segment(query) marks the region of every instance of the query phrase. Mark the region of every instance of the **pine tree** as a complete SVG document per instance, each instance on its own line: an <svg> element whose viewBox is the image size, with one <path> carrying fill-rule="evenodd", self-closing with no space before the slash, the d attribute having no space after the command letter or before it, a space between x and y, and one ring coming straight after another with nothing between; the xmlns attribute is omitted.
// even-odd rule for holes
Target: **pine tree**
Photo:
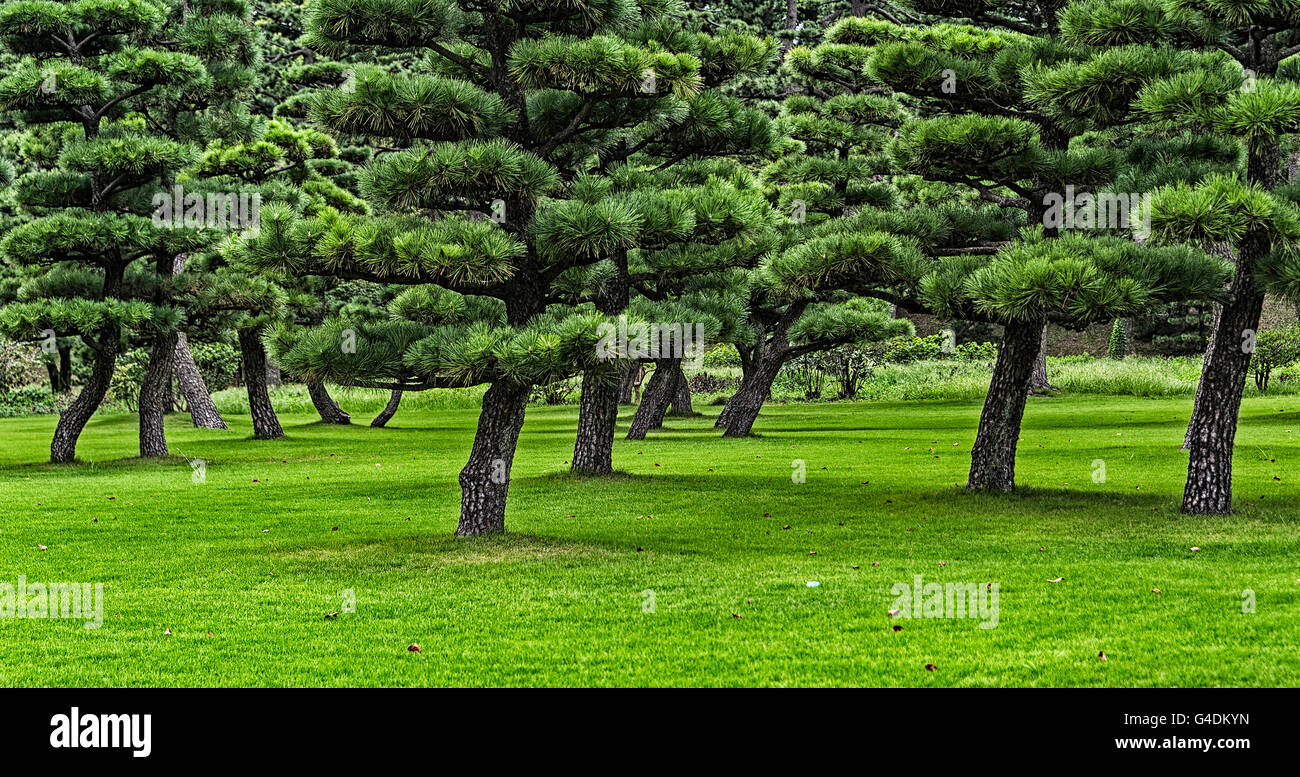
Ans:
<svg viewBox="0 0 1300 777"><path fill-rule="evenodd" d="M1298 290L1296 257L1299 213L1283 188L1282 140L1300 130L1300 90L1291 78L1297 68L1283 63L1300 52L1300 8L1287 2L1229 0L1195 3L1178 0L1088 0L1071 5L1061 16L1062 36L1078 45L1098 47L1092 57L1075 68L1054 68L1040 74L1038 88L1045 110L1115 122L1144 122L1155 129L1204 136L1244 151L1244 162L1224 172L1203 164L1182 182L1163 186L1152 193L1152 239L1160 242L1198 244L1232 259L1235 273L1222 291L1188 434L1190 457L1182 510L1191 514L1222 514L1231 511L1231 464L1238 413L1267 286L1293 298Z"/></svg>
<svg viewBox="0 0 1300 777"><path fill-rule="evenodd" d="M282 366L298 376L404 391L487 383L473 449L460 477L462 501L458 535L502 532L513 456L531 386L550 382L595 365L600 316L572 308L557 281L563 276L634 248L645 215L603 191L609 186L600 165L602 150L619 157L629 133L648 122L667 127L705 83L701 58L676 48L675 38L638 40L637 32L682 9L677 2L501 2L466 11L449 2L320 0L309 7L309 45L328 56L354 45L394 50L429 49L432 74L394 74L378 69L356 71L355 90L322 93L312 115L337 133L370 135L389 150L361 174L362 188L377 214L366 218L331 213L308 219L278 208L264 208L261 234L238 249L249 261L299 274L318 274L413 286L391 306L396 319L378 324L332 319L276 353Z"/></svg>
<svg viewBox="0 0 1300 777"><path fill-rule="evenodd" d="M173 139L144 115L127 113L148 104L184 102L192 109L213 98L217 84L198 56L182 51L167 29L168 8L145 0L126 0L109 4L91 0L62 3L27 0L0 5L0 34L7 48L25 54L19 65L0 81L0 109L19 111L27 124L66 122L73 134L64 147L56 169L29 172L16 183L18 202L38 217L15 227L0 242L0 252L9 262L47 268L45 293L40 299L6 306L0 314L0 329L23 338L45 330L80 338L93 350L91 378L60 418L51 447L52 462L72 461L79 435L107 392L125 333L137 332L155 339L175 330L181 314L156 292L158 279L170 273L172 258L201 246L205 238L196 230L159 228L145 215L158 182L193 160L194 148ZM141 454L154 456L166 451L153 415L141 414ZM149 302L131 298L125 283L129 272L149 274L141 282Z"/></svg>
<svg viewBox="0 0 1300 777"><path fill-rule="evenodd" d="M1091 55L1087 49L1058 41L1054 17L1046 17L1028 34L940 24L915 29L869 20L849 20L827 36L844 47L870 46L866 72L882 85L922 101L924 109L937 115L904 123L889 150L901 171L971 190L1026 224L1019 241L943 257L921 281L919 298L933 313L1002 325L1003 338L973 449L969 488L1004 491L1014 488L1015 448L1027 396L1031 390L1048 323L1077 329L1099 320L1131 315L1158 302L1209 297L1222 264L1194 250L1149 251L1128 241L1129 223L1102 223L1096 204L1077 209L1068 198L1076 188L1091 197L1116 179L1124 157L1112 147L1084 144L1083 133L1104 124L1104 117L1056 109L1046 103L1047 73L1073 73ZM1134 83L1108 74L1107 88L1118 98ZM1175 66L1173 56L1131 65L1149 70Z"/></svg>

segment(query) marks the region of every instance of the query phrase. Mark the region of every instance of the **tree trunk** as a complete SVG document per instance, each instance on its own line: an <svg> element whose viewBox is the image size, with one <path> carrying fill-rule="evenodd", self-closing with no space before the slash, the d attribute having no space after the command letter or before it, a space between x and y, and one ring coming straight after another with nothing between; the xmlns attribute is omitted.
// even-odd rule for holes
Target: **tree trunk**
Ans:
<svg viewBox="0 0 1300 777"><path fill-rule="evenodd" d="M337 402L332 398L323 384L318 382L310 381L306 385L310 398L322 421L329 424L346 425L350 424L351 420L350 414L341 410Z"/></svg>
<svg viewBox="0 0 1300 777"><path fill-rule="evenodd" d="M638 380L642 378L644 367L640 362L633 362L623 374L619 385L618 404L633 404L633 393L638 385Z"/></svg>
<svg viewBox="0 0 1300 777"><path fill-rule="evenodd" d="M57 361L53 358L44 362L50 379L52 394L70 393L72 384L71 359L71 345L57 345Z"/></svg>
<svg viewBox="0 0 1300 777"><path fill-rule="evenodd" d="M1041 347L1042 329L1038 324L1017 322L1005 325L1002 341L981 415L976 439L971 452L972 460L967 487L971 489L1006 492L1014 488L1015 456L1023 414L1029 393L1037 354Z"/></svg>
<svg viewBox="0 0 1300 777"><path fill-rule="evenodd" d="M784 348L768 350L757 364L753 366L749 375L742 380L742 384L735 395L729 399L718 419L725 428L724 437L746 437L750 434L764 404L770 396L772 386L786 360Z"/></svg>
<svg viewBox="0 0 1300 777"><path fill-rule="evenodd" d="M390 398L385 407L371 422L371 427L376 428L383 428L394 415L399 407L403 392L400 390L395 390L390 394Z"/></svg>
<svg viewBox="0 0 1300 777"><path fill-rule="evenodd" d="M99 330L92 344L89 338L84 338L92 347L94 353L90 379L67 409L62 412L51 443L51 463L66 463L75 460L77 442L82 431L102 402L111 384L120 347L121 331L117 325L111 325ZM121 292L124 270L122 265L106 267L103 289L104 299L117 298Z"/></svg>
<svg viewBox="0 0 1300 777"><path fill-rule="evenodd" d="M1182 450L1191 449L1193 438L1197 435L1196 428L1204 418L1201 408L1205 369L1209 359L1209 354L1215 347L1223 311L1222 303L1214 302L1212 306L1212 324L1203 361L1202 378L1198 383L1194 398L1193 411L1186 430ZM1228 246L1220 244L1203 246L1202 250L1206 253L1218 256L1236 264L1236 253Z"/></svg>
<svg viewBox="0 0 1300 777"><path fill-rule="evenodd" d="M273 363L267 358L264 357L265 369L265 381L269 389L279 388L282 382L281 377L281 373L279 367Z"/></svg>
<svg viewBox="0 0 1300 777"><path fill-rule="evenodd" d="M177 340L174 356L174 365L180 390L185 399L194 427L213 429L228 429L227 425L217 409L189 348L186 334L182 332L177 334Z"/></svg>
<svg viewBox="0 0 1300 777"><path fill-rule="evenodd" d="M692 404L690 383L679 362L677 370L677 377L674 388L674 393L671 401L670 414L676 416L691 416L695 415Z"/></svg>
<svg viewBox="0 0 1300 777"><path fill-rule="evenodd" d="M171 381L172 365L178 342L178 333L174 330L155 334L148 361L140 389L138 406L139 422L139 449L141 458L160 457L168 455L164 424L165 414L171 402Z"/></svg>
<svg viewBox="0 0 1300 777"><path fill-rule="evenodd" d="M622 361L614 364L585 371L582 380L578 427L571 467L572 472L590 475L612 474L612 451L614 434L617 421L619 393L626 374L635 371L637 366L630 362Z"/></svg>
<svg viewBox="0 0 1300 777"><path fill-rule="evenodd" d="M1042 327L1032 376L1029 388L1029 392L1059 392L1058 388L1051 384L1048 378L1046 360L1047 338L1047 327L1045 323Z"/></svg>
<svg viewBox="0 0 1300 777"><path fill-rule="evenodd" d="M1255 285L1254 259L1267 251L1267 240L1258 234L1249 236L1241 251L1228 301L1222 306L1205 360L1189 430L1190 440L1188 474L1182 506L1183 513L1195 515L1218 515L1232 512L1232 455L1239 410L1252 353L1249 346L1258 327L1265 293Z"/></svg>
<svg viewBox="0 0 1300 777"><path fill-rule="evenodd" d="M90 378L67 409L61 414L51 445L51 463L66 463L75 460L76 447L80 434L105 397L112 380L119 348L120 333L115 326L100 331L98 339L98 349L94 353Z"/></svg>
<svg viewBox="0 0 1300 777"><path fill-rule="evenodd" d="M461 514L455 534L460 537L505 532L505 514L510 474L519 433L523 425L529 392L528 387L507 383L493 383L484 396L481 413L470 457L459 476L462 493Z"/></svg>
<svg viewBox="0 0 1300 777"><path fill-rule="evenodd" d="M276 415L270 399L266 380L267 370L267 360L264 348L260 338L260 329L239 329L239 341L241 350L244 381L247 389L255 437L259 439L275 439L284 437L284 433Z"/></svg>
<svg viewBox="0 0 1300 777"><path fill-rule="evenodd" d="M677 366L681 360L657 360L655 369L645 390L630 427L626 440L644 440L649 430L661 428L664 416L675 392L675 384L678 373Z"/></svg>

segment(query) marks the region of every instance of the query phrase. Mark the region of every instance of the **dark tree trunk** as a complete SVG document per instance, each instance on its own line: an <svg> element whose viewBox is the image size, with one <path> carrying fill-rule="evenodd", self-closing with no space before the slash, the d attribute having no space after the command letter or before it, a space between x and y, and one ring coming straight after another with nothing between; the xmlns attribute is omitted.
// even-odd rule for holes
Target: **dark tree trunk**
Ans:
<svg viewBox="0 0 1300 777"><path fill-rule="evenodd" d="M972 448L972 459L967 488L1003 492L1014 489L1015 453L1037 354L1041 343L1041 325L1031 323L1010 323L1005 326L1001 345L980 419L976 440Z"/></svg>
<svg viewBox="0 0 1300 777"><path fill-rule="evenodd" d="M85 426L103 401L112 381L120 346L121 332L119 326L113 325L101 329L93 340L82 338L92 345L93 355L91 377L68 408L62 412L51 445L51 463L66 463L75 460L77 442ZM124 266L119 265L106 268L103 293L105 299L117 298L121 294Z"/></svg>
<svg viewBox="0 0 1300 777"><path fill-rule="evenodd" d="M1041 330L1029 391L1034 392L1059 392L1058 388L1051 384L1048 378L1046 360L1047 338L1047 326L1045 323Z"/></svg>
<svg viewBox="0 0 1300 777"><path fill-rule="evenodd" d="M167 456L169 452L166 441L164 423L166 412L171 403L171 381L172 365L178 341L178 333L174 330L154 335L147 365L140 389L138 409L139 419L139 450L142 458Z"/></svg>
<svg viewBox="0 0 1300 777"><path fill-rule="evenodd" d="M625 374L635 371L636 365L625 361L585 371L582 380L578 427L571 467L572 472L590 475L612 474L612 448L617 419L619 394Z"/></svg>
<svg viewBox="0 0 1300 777"><path fill-rule="evenodd" d="M505 383L494 383L485 394L475 438L469 460L459 476L462 493L461 513L456 533L459 537L505 532L505 513L511 468L519 434L524 421L529 391L528 387Z"/></svg>
<svg viewBox="0 0 1300 777"><path fill-rule="evenodd" d="M330 424L345 425L350 424L351 420L350 414L341 410L337 402L332 398L323 384L318 382L309 381L306 385L312 403L323 421Z"/></svg>
<svg viewBox="0 0 1300 777"><path fill-rule="evenodd" d="M1198 515L1217 515L1232 512L1232 455L1239 410L1252 353L1247 346L1258 328L1264 300L1264 291L1256 286L1253 268L1255 259L1267 252L1267 241L1262 235L1249 235L1241 250L1228 300L1221 308L1205 359L1196 402L1188 431L1190 437L1188 474L1182 506L1183 513Z"/></svg>
<svg viewBox="0 0 1300 777"><path fill-rule="evenodd" d="M193 424L196 428L227 429L227 425L217 409L189 348L186 334L178 332L174 358L174 365L180 390L185 399Z"/></svg>
<svg viewBox="0 0 1300 777"><path fill-rule="evenodd" d="M648 431L660 428L667 410L673 398L680 360L657 360L655 369L645 390L630 427L626 439L631 440L644 440Z"/></svg>
<svg viewBox="0 0 1300 777"><path fill-rule="evenodd" d="M677 416L691 416L695 415L692 404L690 383L679 362L677 370L677 376L669 414Z"/></svg>
<svg viewBox="0 0 1300 777"><path fill-rule="evenodd" d="M633 393L643 375L644 368L642 364L638 362L633 362L623 374L619 385L618 404L631 404L633 401Z"/></svg>
<svg viewBox="0 0 1300 777"><path fill-rule="evenodd" d="M45 362L50 380L52 394L67 393L71 391L72 384L71 361L71 345L58 345L57 350L57 361L51 360Z"/></svg>
<svg viewBox="0 0 1300 777"><path fill-rule="evenodd" d="M786 360L786 348L768 350L757 364L753 366L749 375L742 380L742 385L727 403L719 417L720 425L725 426L724 437L745 437L750 434L764 404L770 396L772 386Z"/></svg>
<svg viewBox="0 0 1300 777"><path fill-rule="evenodd" d="M61 415L51 445L51 461L56 464L74 461L79 437L85 426L102 402L111 383L119 348L119 333L116 326L100 331L92 363L92 371L89 379L70 406Z"/></svg>
<svg viewBox="0 0 1300 777"><path fill-rule="evenodd" d="M270 399L266 379L267 371L265 350L260 338L260 329L239 329L239 340L242 358L242 371L247 390L255 437L259 439L275 439L284 437L284 433L276 415Z"/></svg>
<svg viewBox="0 0 1300 777"><path fill-rule="evenodd" d="M1196 435L1196 428L1204 418L1201 408L1204 372L1209 360L1208 355L1214 348L1219 331L1223 308L1220 303L1216 302L1212 306L1212 323L1203 362L1202 379L1198 383L1194 398L1193 412L1186 431L1183 446L1184 450L1190 449L1193 439ZM1203 246L1203 250L1207 253L1221 257L1235 265L1236 261L1236 253L1229 246L1221 244L1211 244Z"/></svg>
<svg viewBox="0 0 1300 777"><path fill-rule="evenodd" d="M264 358L265 368L265 381L268 389L279 388L281 385L281 375L279 367L266 358Z"/></svg>
<svg viewBox="0 0 1300 777"><path fill-rule="evenodd" d="M193 425L197 428L224 429L228 427L215 405L201 373L196 364L189 347L185 332L179 332L174 357L174 365L180 390L186 401ZM173 274L182 273L188 260L188 254L183 253L176 256L173 261Z"/></svg>
<svg viewBox="0 0 1300 777"><path fill-rule="evenodd" d="M371 427L378 428L383 428L395 414L400 404L403 392L400 390L395 390L390 394L390 398L385 407L371 422Z"/></svg>
<svg viewBox="0 0 1300 777"><path fill-rule="evenodd" d="M616 431L618 408L626 379L631 376L634 382L628 386L629 396L636 383L635 373L639 371L641 365L623 360L600 365L583 373L580 399L580 411L571 469L575 473L594 475L612 474L612 448ZM598 312L611 316L622 313L627 307L630 294L626 252L618 252L612 258L616 273L600 284L596 292L595 305Z"/></svg>

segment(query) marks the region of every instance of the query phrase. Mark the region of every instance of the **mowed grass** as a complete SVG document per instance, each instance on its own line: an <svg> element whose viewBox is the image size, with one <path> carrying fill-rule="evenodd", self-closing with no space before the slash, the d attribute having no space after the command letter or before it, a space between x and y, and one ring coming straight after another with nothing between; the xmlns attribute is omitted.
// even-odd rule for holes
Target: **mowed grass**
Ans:
<svg viewBox="0 0 1300 777"><path fill-rule="evenodd" d="M1187 458L1179 449L1191 399L1123 399L1088 396L1031 400L1020 445L1017 495L992 497L963 492L979 402L846 403L766 407L753 440L723 440L712 428L712 415L673 419L643 443L621 440L632 409L622 409L613 478L583 479L568 474L577 409L531 407L513 472L506 537L454 539L459 497L457 474L468 454L475 410L400 411L389 429L323 427L304 414L284 417L288 440L252 442L248 419L234 417L231 432L194 430L182 415L168 419L171 460L139 462L134 416L98 416L81 439L79 465L44 464L54 418L0 420L0 582L103 582L105 623L95 631L74 620L0 619L0 686L847 685L890 686L1292 686L1300 684L1300 400L1290 397L1246 401L1236 455L1237 515L1194 519L1177 513ZM982 630L977 619L893 619L891 586L924 578L925 583L999 583L999 625ZM327 620L351 591L356 609ZM792 483L793 461L806 464L806 483ZM195 459L206 460L206 483L193 482ZM1246 590L1254 591L1255 613L1242 613ZM1105 482L1093 482L1096 460L1105 461Z"/></svg>

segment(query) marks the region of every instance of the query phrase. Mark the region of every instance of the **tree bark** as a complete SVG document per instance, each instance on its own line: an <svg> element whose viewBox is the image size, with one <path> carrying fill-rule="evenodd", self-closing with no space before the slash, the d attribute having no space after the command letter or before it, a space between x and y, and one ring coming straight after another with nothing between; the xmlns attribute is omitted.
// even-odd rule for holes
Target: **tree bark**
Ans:
<svg viewBox="0 0 1300 777"><path fill-rule="evenodd" d="M330 395L323 383L309 381L306 385L310 398L322 421L329 424L346 425L351 424L351 418L349 413L342 411L337 402Z"/></svg>
<svg viewBox="0 0 1300 777"><path fill-rule="evenodd" d="M644 440L649 430L661 428L664 416L675 392L675 384L678 373L677 366L681 360L657 360L655 369L645 390L630 427L626 439L631 440Z"/></svg>
<svg viewBox="0 0 1300 777"><path fill-rule="evenodd" d="M1209 360L1209 354L1215 346L1222 316L1223 308L1222 303L1214 302L1212 306L1212 324L1203 361L1202 378L1198 382L1194 398L1193 411L1186 431L1182 449L1186 450L1191 448L1193 439L1197 434L1196 429L1204 419L1204 415L1201 409L1205 370ZM1203 246L1203 250L1207 253L1219 256L1236 265L1236 253L1227 245L1219 244Z"/></svg>
<svg viewBox="0 0 1300 777"><path fill-rule="evenodd" d="M505 531L505 514L510 474L519 433L523 425L529 392L528 387L503 382L492 384L485 394L475 438L469 460L458 476L462 491L461 515L455 534L459 536L476 536Z"/></svg>
<svg viewBox="0 0 1300 777"><path fill-rule="evenodd" d="M82 431L102 402L111 384L120 346L121 328L115 324L100 329L94 339L84 338L92 347L94 354L90 379L67 409L62 413L51 443L51 463L66 463L75 460L77 442ZM117 298L121 292L124 270L124 265L106 266L103 293L104 298Z"/></svg>
<svg viewBox="0 0 1300 777"><path fill-rule="evenodd" d="M695 415L692 404L690 383L679 362L677 369L677 376L669 413L675 416L691 416Z"/></svg>
<svg viewBox="0 0 1300 777"><path fill-rule="evenodd" d="M150 350L148 362L140 388L138 408L139 422L139 449L141 458L162 457L169 453L165 435L164 419L171 402L171 381L172 365L178 342L178 333L173 330L156 334Z"/></svg>
<svg viewBox="0 0 1300 777"><path fill-rule="evenodd" d="M644 366L638 362L633 362L623 374L619 385L618 404L633 404L633 393L638 385L638 381L642 376Z"/></svg>
<svg viewBox="0 0 1300 777"><path fill-rule="evenodd" d="M603 475L612 473L612 451L614 434L617 421L619 393L626 374L637 369L631 362L623 361L585 371L582 380L578 426L571 466L572 472L589 475Z"/></svg>
<svg viewBox="0 0 1300 777"><path fill-rule="evenodd" d="M1222 515L1232 511L1232 456L1239 411L1252 353L1248 346L1258 328L1264 300L1264 291L1257 287L1253 271L1254 259L1268 250L1266 237L1253 233L1242 248L1228 300L1221 308L1205 361L1198 390L1198 396L1188 431L1190 438L1188 474L1182 505L1182 512L1194 515Z"/></svg>
<svg viewBox="0 0 1300 777"><path fill-rule="evenodd" d="M1005 326L1001 345L980 419L976 440L972 448L972 460L967 487L971 489L1007 492L1014 488L1015 454L1037 354L1041 345L1042 326L1034 323L1014 322Z"/></svg>
<svg viewBox="0 0 1300 777"><path fill-rule="evenodd" d="M242 358L244 381L247 389L255 437L259 439L277 439L285 436L270 400L266 379L267 371L267 360L265 350L260 338L260 328L239 329L239 340Z"/></svg>
<svg viewBox="0 0 1300 777"><path fill-rule="evenodd" d="M269 358L264 358L265 368L265 382L269 388L279 388L282 383L280 370L278 366L271 362Z"/></svg>
<svg viewBox="0 0 1300 777"><path fill-rule="evenodd" d="M185 333L181 332L177 336L177 341L174 353L174 367L181 393L185 398L194 428L227 429L228 427L215 405L201 373L191 353Z"/></svg>
<svg viewBox="0 0 1300 777"><path fill-rule="evenodd" d="M57 345L57 360L51 359L45 362L51 383L51 394L70 393L72 385L71 350L71 345Z"/></svg>
<svg viewBox="0 0 1300 777"><path fill-rule="evenodd" d="M115 325L100 331L92 363L91 376L70 406L61 414L51 445L51 463L66 463L75 460L77 442L81 433L91 417L101 404L111 383L119 349L119 331Z"/></svg>
<svg viewBox="0 0 1300 777"><path fill-rule="evenodd" d="M770 396L772 386L786 360L784 348L767 350L757 364L753 366L749 375L742 380L742 385L726 404L719 418L725 428L724 437L745 437L750 434L764 404Z"/></svg>
<svg viewBox="0 0 1300 777"><path fill-rule="evenodd" d="M1042 326L1032 377L1029 388L1029 392L1059 392L1058 388L1051 384L1048 378L1046 362L1047 336L1047 324Z"/></svg>
<svg viewBox="0 0 1300 777"><path fill-rule="evenodd" d="M394 415L399 407L403 392L400 390L395 390L390 394L390 398L385 407L371 422L371 427L376 428L383 428Z"/></svg>

